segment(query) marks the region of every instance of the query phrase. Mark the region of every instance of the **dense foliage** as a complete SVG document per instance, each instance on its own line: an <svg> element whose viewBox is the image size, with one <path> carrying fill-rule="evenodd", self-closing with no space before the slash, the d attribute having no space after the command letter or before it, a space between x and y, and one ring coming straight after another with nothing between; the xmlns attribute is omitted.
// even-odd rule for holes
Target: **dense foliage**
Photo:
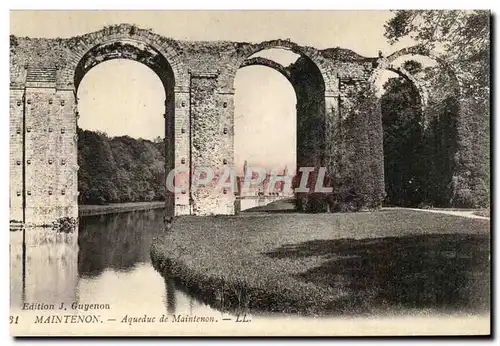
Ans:
<svg viewBox="0 0 500 346"><path fill-rule="evenodd" d="M137 263L146 263L149 259L149 248L153 238L158 236L163 230L163 210L151 211L136 211L103 215L87 216L80 219L78 233L79 240L78 263L78 272L80 276L94 277L99 275L108 268L118 271L130 271Z"/></svg>
<svg viewBox="0 0 500 346"><path fill-rule="evenodd" d="M385 35L391 43L395 42L404 37L409 37L425 47L441 53L441 57L452 67L464 84L464 92L478 97L489 98L490 58L490 12L485 10L466 11L460 10L445 11L427 10L397 10L395 15L385 26L386 31Z"/></svg>
<svg viewBox="0 0 500 346"><path fill-rule="evenodd" d="M421 10L416 11L398 10L395 15L386 25L386 36L391 43L408 36L425 48L433 50L441 61L445 63L454 73L460 85L460 104L454 106L449 98L435 104L438 113L443 113L442 103L449 102L448 111L453 111L457 117L456 131L457 135L457 150L453 164L454 173L451 181L450 204L462 207L483 207L489 205L490 185L490 59L490 12L481 10L471 11L443 11ZM433 91L434 95L447 94L450 88L449 80L437 80Z"/></svg>
<svg viewBox="0 0 500 346"><path fill-rule="evenodd" d="M160 139L153 141L132 138L128 136L110 137L103 133L78 129L78 161L79 169L78 176L79 204L98 204L118 202L130 202L163 200L165 192L165 153L164 142Z"/></svg>
<svg viewBox="0 0 500 346"><path fill-rule="evenodd" d="M339 111L337 121L332 127L332 136L336 143L331 160L328 164L328 175L323 182L323 186L334 188L331 193L318 192L310 193L296 193L296 210L312 213L357 211L375 210L381 207L384 196L384 188L381 115L379 101L366 83L359 83L348 79L345 83L345 91L339 101ZM310 173L308 186L315 186L318 171ZM301 178L299 174L295 181L296 188Z"/></svg>
<svg viewBox="0 0 500 346"><path fill-rule="evenodd" d="M381 206L384 195L382 136L380 105L379 101L366 84L357 85L346 85L346 94L340 98L339 121L334 130L334 136L340 145L336 148L334 165L331 167L333 192L332 211L354 211L376 209Z"/></svg>
<svg viewBox="0 0 500 346"><path fill-rule="evenodd" d="M421 114L419 107L419 97L418 93L410 82L403 78L390 78L385 85L386 92L381 100L384 134L384 167L386 198L385 203L389 205L404 206L416 206L425 198L423 194L426 184L426 174L422 158L423 131Z"/></svg>

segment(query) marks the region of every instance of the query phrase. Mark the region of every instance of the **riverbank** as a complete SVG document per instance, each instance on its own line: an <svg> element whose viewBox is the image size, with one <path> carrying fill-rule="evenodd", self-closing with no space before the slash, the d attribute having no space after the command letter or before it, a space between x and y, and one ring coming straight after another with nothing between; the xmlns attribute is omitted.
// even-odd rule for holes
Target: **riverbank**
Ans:
<svg viewBox="0 0 500 346"><path fill-rule="evenodd" d="M218 310L227 311L243 310L265 312L295 313L309 315L342 314L379 314L384 311L405 313L409 309L430 311L434 308L465 311L487 309L489 305L489 221L407 210L386 210L376 212L335 214L262 214L251 216L178 217L172 231L154 241L151 248L151 258L154 268L167 277L172 277L192 294Z"/></svg>
<svg viewBox="0 0 500 346"><path fill-rule="evenodd" d="M163 208L165 207L165 201L154 201L152 202L140 202L120 203L116 203L104 205L79 205L79 216L84 216L99 215L126 212L142 210L149 210Z"/></svg>

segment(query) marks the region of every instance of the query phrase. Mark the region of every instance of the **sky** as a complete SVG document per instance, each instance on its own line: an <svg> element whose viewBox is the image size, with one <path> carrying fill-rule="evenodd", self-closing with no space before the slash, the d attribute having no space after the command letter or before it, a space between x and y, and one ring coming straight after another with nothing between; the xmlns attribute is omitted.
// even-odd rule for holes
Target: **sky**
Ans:
<svg viewBox="0 0 500 346"><path fill-rule="evenodd" d="M311 46L321 49L340 46L352 50L364 56L377 56L379 49L386 55L409 44L405 41L391 47L384 37L384 24L393 14L388 11L127 11L11 11L11 34L32 37L69 37L99 30L108 25L127 23L150 29L161 35L183 40L228 40L244 42L258 42L280 38L287 38L298 44ZM281 169L286 165L290 170L295 167L296 124L295 95L291 86L285 78L271 68L251 66L238 71L235 82L235 165L239 170L246 159L249 164ZM137 62L125 60L113 60L102 63L91 69L83 79L78 91L80 119L79 126L85 129L100 130L113 136L122 135L151 139L164 134L163 105L165 94L160 81L153 71ZM286 64L293 62L296 58L292 53L281 50L269 50L258 54Z"/></svg>

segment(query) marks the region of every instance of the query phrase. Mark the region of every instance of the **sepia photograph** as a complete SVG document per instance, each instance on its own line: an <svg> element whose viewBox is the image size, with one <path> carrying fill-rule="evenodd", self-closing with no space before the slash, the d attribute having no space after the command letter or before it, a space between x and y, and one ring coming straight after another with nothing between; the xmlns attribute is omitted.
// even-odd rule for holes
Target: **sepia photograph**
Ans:
<svg viewBox="0 0 500 346"><path fill-rule="evenodd" d="M112 10L10 10L9 179L10 332L13 337L54 336L332 336L491 336L492 305L490 84L492 12L488 10Z"/></svg>

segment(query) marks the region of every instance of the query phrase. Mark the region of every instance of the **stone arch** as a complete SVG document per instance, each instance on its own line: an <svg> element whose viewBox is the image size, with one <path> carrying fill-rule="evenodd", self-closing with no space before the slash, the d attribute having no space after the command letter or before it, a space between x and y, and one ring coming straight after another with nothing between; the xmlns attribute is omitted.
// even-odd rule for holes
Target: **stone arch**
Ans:
<svg viewBox="0 0 500 346"><path fill-rule="evenodd" d="M385 59L391 64L397 59L404 56L422 56L427 57L437 62L443 69L447 74L449 74L453 81L452 84L453 84L454 92L460 93L460 81L458 76L448 63L446 61L430 50L422 46L418 45L404 48L393 53Z"/></svg>
<svg viewBox="0 0 500 346"><path fill-rule="evenodd" d="M384 70L390 70L406 78L412 78L410 80L418 89L424 93L420 96L425 97L422 103L424 104L428 101L430 96L426 87L423 82L416 79L404 69L399 66L395 66L394 62L398 59L405 56L412 57L420 56L434 60L450 78L452 82L452 87L448 91L455 93L458 97L460 94L460 82L458 76L449 65L448 63L425 47L417 45L417 46L406 47L397 51L386 57L379 59L377 68L372 73L369 79L370 84L373 86Z"/></svg>
<svg viewBox="0 0 500 346"><path fill-rule="evenodd" d="M477 207L489 204L489 189L485 187L489 181L489 175L487 171L477 167L476 162L482 161L484 168L489 160L488 150L481 151L475 149L471 143L481 143L487 147L489 142L484 135L477 129L481 128L487 132L489 128L488 122L490 109L487 103L475 98L467 92L468 83L463 70L457 68L434 52L421 46L414 46L395 52L386 59L391 62L404 55L421 55L429 57L438 63L442 70L441 77L447 80L449 87L436 93L432 89L432 84L427 88L429 92L429 104L438 109L442 104L451 102L455 108L453 113L457 116L453 120L456 124L456 143L452 144L457 147L453 163L454 168L452 180L450 183L451 195L449 199L449 204L457 207L472 206ZM428 113L433 113L432 109L427 108Z"/></svg>
<svg viewBox="0 0 500 346"><path fill-rule="evenodd" d="M89 50L81 57L74 71L74 81L75 91L77 90L80 83L88 71L99 64L106 61L116 59L126 59L136 61L145 65L154 71L158 76L162 82L166 90L172 88L175 84L175 79L173 71L169 63L160 52L153 48L141 47L141 42L134 40L122 39L120 40L111 40L102 42Z"/></svg>
<svg viewBox="0 0 500 346"><path fill-rule="evenodd" d="M325 92L335 92L337 88L336 77L329 61L322 56L319 50L311 47L301 46L287 39L278 39L274 40L266 41L256 44L247 44L236 52L236 58L234 62L228 65L226 70L222 73L226 76L222 76L221 80L227 81L227 87L232 90L234 90L234 80L237 70L253 55L261 51L275 48L289 50L297 54L310 60L317 68L320 73L323 80Z"/></svg>
<svg viewBox="0 0 500 346"><path fill-rule="evenodd" d="M272 60L260 57L253 57L255 58L250 58L244 61L240 67L241 68L249 66L263 66L268 67L280 73L290 82L291 82L291 74L289 70L280 64Z"/></svg>
<svg viewBox="0 0 500 346"><path fill-rule="evenodd" d="M139 62L152 69L159 77L164 87L166 98L164 102L165 108L165 172L168 173L177 167L176 158L189 156L189 148L177 141L176 130L176 123L184 125L189 117L186 105L189 101L189 85L188 74L180 55L167 40L146 30L142 30L130 25L125 24L106 28L98 32L92 33L79 38L67 68L66 76L71 76L68 81L68 85L73 85L75 98L79 84L89 70L102 62L114 59L127 59ZM176 211L178 203L189 205L189 201L179 201L180 197L165 188L166 214L172 216L178 213L183 213L187 211ZM76 111L77 100L75 100L75 109Z"/></svg>
<svg viewBox="0 0 500 346"><path fill-rule="evenodd" d="M264 50L275 48L280 48L289 50L301 56L305 56L315 63L324 79L328 74L329 65L326 59L322 57L319 51L314 48L301 46L287 39L276 39L278 40L265 41L258 44L252 45L247 46L245 50L242 53L243 59L245 60L252 55Z"/></svg>
<svg viewBox="0 0 500 346"><path fill-rule="evenodd" d="M155 34L148 30L138 28L129 24L119 24L121 25L110 26L98 31L78 37L72 42L71 53L68 63L65 67L65 75L68 86L73 85L77 79L75 75L77 73L78 65L90 52L98 47L117 42L123 41L143 46L143 51L150 49L156 51L170 66L175 83L176 89L181 89L188 88L189 84L189 77L188 70L184 62L181 49L176 46L178 45L175 41ZM109 59L116 58L136 59L125 54L122 56L108 57ZM147 61L137 61L144 63L150 67L147 63Z"/></svg>
<svg viewBox="0 0 500 346"><path fill-rule="evenodd" d="M386 70L393 72L397 74L405 79L414 85L414 87L418 90L420 97L420 101L422 109L427 105L428 99L428 92L426 88L409 72L406 69L402 68L389 66Z"/></svg>
<svg viewBox="0 0 500 346"><path fill-rule="evenodd" d="M250 44L242 48L238 53L238 58L234 69L228 69L230 76L230 84L234 91L234 79L239 68L252 64L261 64L274 69L285 76L295 90L297 101L297 139L305 142L303 143L297 142L297 166L319 166L324 164L326 141L326 135L325 115L327 111L325 97L326 93L336 88L336 83L328 83L332 74L329 62L314 48L301 46L287 39L277 39L254 44ZM280 48L292 51L300 56L297 61L286 67L268 59L251 56L259 52L275 48ZM306 143L311 137L315 139L314 143Z"/></svg>
<svg viewBox="0 0 500 346"><path fill-rule="evenodd" d="M234 82L237 70L246 66L257 65L269 67L280 73L289 81L295 92L296 98L297 126L296 161L297 167L316 167L316 172L310 175L311 179L308 186L314 186L315 176L320 167L324 166L329 154L326 150L328 137L326 120L327 108L326 92L337 90L337 84L331 82L333 73L329 62L314 48L300 46L294 42L279 39L246 46L238 52L236 61L232 64L232 68L228 69L229 79L229 85L234 91ZM292 51L300 56L295 62L286 67L274 61L261 57L251 57L261 51L274 48L280 48ZM295 197L300 201L308 199L308 193L298 193ZM298 210L306 211L306 203L298 202L297 206ZM296 181L300 181L302 172L298 174Z"/></svg>
<svg viewBox="0 0 500 346"><path fill-rule="evenodd" d="M391 71L406 79L418 90L421 109L422 123L422 143L425 153L420 153L427 161L420 164L430 168L426 172L426 184L420 184L424 187L426 199L421 203L427 203L431 205L444 207L452 205L453 186L452 181L457 172L457 160L459 137L458 124L461 120L460 103L460 84L457 76L448 63L429 50L421 46L415 46L402 49L386 57L379 60L379 64L370 77L370 83L373 88L382 71ZM432 60L436 63L435 70L425 71L423 76L414 75L402 67L400 63L395 63L402 58L409 58L404 61L414 60L418 61L418 57L424 57ZM443 82L450 87L442 88ZM427 189L427 185L432 187Z"/></svg>
<svg viewBox="0 0 500 346"><path fill-rule="evenodd" d="M369 83L372 88L375 88L377 80L379 79L383 71L391 71L411 82L419 92L421 109L424 116L424 126L428 125L429 119L428 115L432 113L432 106L440 103L440 99L453 98L458 102L461 97L461 85L457 75L447 62L425 47L418 45L401 49L384 58L379 59L377 68L372 73L369 79ZM438 75L445 76L450 83L450 87L443 91L436 92L435 88L436 84L431 81L416 77L400 65L396 65L395 61L403 57L409 57L408 61L416 57L421 57L428 58L436 62L441 72L443 72Z"/></svg>

